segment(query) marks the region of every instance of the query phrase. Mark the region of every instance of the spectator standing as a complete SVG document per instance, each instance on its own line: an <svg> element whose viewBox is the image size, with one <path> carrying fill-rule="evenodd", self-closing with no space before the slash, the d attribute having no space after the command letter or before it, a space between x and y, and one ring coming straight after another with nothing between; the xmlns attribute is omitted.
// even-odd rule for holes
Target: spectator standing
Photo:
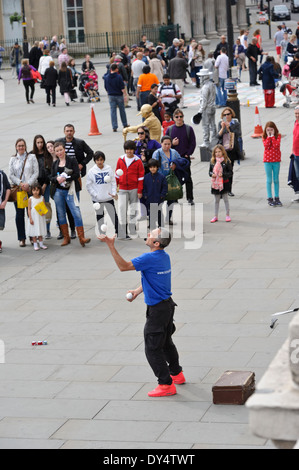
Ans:
<svg viewBox="0 0 299 470"><path fill-rule="evenodd" d="M2 55L1 53L6 51L5 50L4 48L0 46L0 70L1 72L1 69L3 61ZM1 75L0 78L1 79L2 79Z"/></svg>
<svg viewBox="0 0 299 470"><path fill-rule="evenodd" d="M50 51L47 49L45 49L43 53L43 56L40 58L39 63L38 70L42 77L43 79L46 70L50 65L50 61L51 63L52 59L50 55Z"/></svg>
<svg viewBox="0 0 299 470"><path fill-rule="evenodd" d="M297 40L296 35L291 35L289 42L287 46L288 61L294 59L294 57L296 53L298 50L297 44Z"/></svg>
<svg viewBox="0 0 299 470"><path fill-rule="evenodd" d="M217 57L221 54L221 50L224 49L227 51L229 50L229 46L225 35L222 35L220 39L221 39L220 43L218 43L214 52L214 58L217 59Z"/></svg>
<svg viewBox="0 0 299 470"><path fill-rule="evenodd" d="M258 57L261 53L260 49L257 46L257 40L256 38L252 38L252 42L251 43L248 47L246 53L247 56L249 60L249 68L250 82L250 86L257 86L261 85L257 82L257 65ZM267 55L265 54L267 53L262 53L263 54Z"/></svg>
<svg viewBox="0 0 299 470"><path fill-rule="evenodd" d="M29 192L32 185L37 181L39 174L39 169L37 160L35 155L27 153L27 149L26 142L22 139L18 139L15 146L16 152L15 156L11 157L9 164L9 179L13 185L19 186L22 191ZM16 219L17 234L20 248L26 246L25 217L25 209L18 208L17 203L15 201Z"/></svg>
<svg viewBox="0 0 299 470"><path fill-rule="evenodd" d="M283 40L281 42L281 53L284 65L285 64L288 62L288 56L287 49L289 42L289 36L287 32L285 32L283 36Z"/></svg>
<svg viewBox="0 0 299 470"><path fill-rule="evenodd" d="M225 81L228 77L229 65L229 59L227 55L227 50L224 48L222 48L220 54L217 58L215 64L215 68L218 69L219 73L219 84L217 88L217 103L219 107L224 107L226 106L227 98L227 92L225 88Z"/></svg>
<svg viewBox="0 0 299 470"><path fill-rule="evenodd" d="M215 198L215 216L212 218L211 223L215 223L218 221L218 217L220 204L221 199L223 199L225 204L226 212L226 222L231 222L229 201L228 194L230 185L229 180L232 172L231 163L225 150L222 145L216 145L213 151L212 157L210 162L209 175L212 178L211 191Z"/></svg>
<svg viewBox="0 0 299 470"><path fill-rule="evenodd" d="M276 73L274 67L272 63L272 57L268 56L265 63L259 68L258 73L262 80L262 84L264 92L265 102L265 107L270 108L275 107L275 89L276 85L274 80L280 76Z"/></svg>
<svg viewBox="0 0 299 470"><path fill-rule="evenodd" d="M88 71L88 72L94 70L95 70L95 68L93 63L90 58L90 55L87 54L85 57L85 60L82 65L82 72L84 73Z"/></svg>
<svg viewBox="0 0 299 470"><path fill-rule="evenodd" d="M3 231L5 227L5 209L11 192L11 188L7 176L4 171L0 170L0 231ZM0 253L2 253L2 242L0 239Z"/></svg>
<svg viewBox="0 0 299 470"><path fill-rule="evenodd" d="M104 210L106 209L115 228L115 233L118 234L118 218L115 207L114 201L118 199L117 191L117 187L115 175L110 165L105 162L106 158L104 153L100 151L94 153L94 159L95 165L88 171L86 182L86 188L91 197L93 204L100 203L101 208L96 211L96 218L100 233L103 233L101 227L104 216ZM110 178L110 182L105 181L106 176Z"/></svg>
<svg viewBox="0 0 299 470"><path fill-rule="evenodd" d="M174 38L173 41L172 46L169 48L168 53L168 59L169 61L175 57L176 57L179 48L180 42L181 41L177 38Z"/></svg>
<svg viewBox="0 0 299 470"><path fill-rule="evenodd" d="M168 72L170 79L173 84L177 85L180 91L182 96L179 107L183 109L185 108L184 103L184 89L185 81L187 76L187 72L188 64L181 51L177 52L177 56L170 61L168 67Z"/></svg>
<svg viewBox="0 0 299 470"><path fill-rule="evenodd" d="M238 80L240 83L241 79L241 76L243 68L243 66L245 62L245 50L243 46L242 46L239 37L236 41L236 44L234 44L233 49L234 59L238 69Z"/></svg>
<svg viewBox="0 0 299 470"><path fill-rule="evenodd" d="M39 43L40 42L36 41L31 49L29 53L29 64L33 66L36 70L38 70L40 58L43 56L43 49L39 47Z"/></svg>
<svg viewBox="0 0 299 470"><path fill-rule="evenodd" d="M163 84L159 86L158 91L158 97L161 98L162 103L165 107L165 111L169 111L172 115L178 107L182 96L182 92L177 85L171 82L169 74L164 74L163 79Z"/></svg>
<svg viewBox="0 0 299 470"><path fill-rule="evenodd" d="M265 125L263 136L264 152L264 156L263 160L267 179L267 190L268 204L271 206L282 206L279 196L279 176L281 160L281 152L280 148L281 142L281 135L278 130L274 122L270 121ZM274 198L273 200L272 187L272 183L274 183Z"/></svg>
<svg viewBox="0 0 299 470"><path fill-rule="evenodd" d="M164 111L164 107L160 98L157 97L158 89L158 85L154 83L151 87L151 91L148 97L148 104L150 104L155 115L161 122L162 124L161 112Z"/></svg>
<svg viewBox="0 0 299 470"><path fill-rule="evenodd" d="M192 127L184 123L184 115L182 110L177 109L174 113L173 117L174 117L175 124L167 129L166 134L171 137L172 141L172 147L178 152L180 156L186 159L189 163L188 176L185 182L186 186L186 196L187 200L190 205L194 205L193 188L193 183L191 173L191 158L195 150L196 146L196 139L194 131Z"/></svg>
<svg viewBox="0 0 299 470"><path fill-rule="evenodd" d="M137 110L140 111L141 107L140 102L140 98L137 99L137 86L140 75L143 73L143 69L145 65L142 59L143 55L143 53L142 52L138 52L135 59L132 64L132 68L131 72L133 77L133 87L135 91L136 97L137 106Z"/></svg>
<svg viewBox="0 0 299 470"><path fill-rule="evenodd" d="M277 28L277 32L275 33L274 40L275 48L276 46L277 61L280 62L281 56L281 41L283 40L283 36L284 32L281 25L278 25Z"/></svg>
<svg viewBox="0 0 299 470"><path fill-rule="evenodd" d="M145 65L143 69L143 73L140 75L137 86L137 92L136 96L140 101L140 105L141 107L148 102L148 97L151 91L151 87L153 83L159 85L159 81L158 77L154 74L151 73L151 69L149 65Z"/></svg>
<svg viewBox="0 0 299 470"><path fill-rule="evenodd" d="M162 83L163 79L163 73L164 75L163 67L161 62L162 61L158 59L156 53L154 53L154 52L150 54L150 58L149 63L151 71L152 74L156 75L159 81L159 83Z"/></svg>
<svg viewBox="0 0 299 470"><path fill-rule="evenodd" d="M159 169L159 162L155 159L149 159L148 165L149 173L145 174L143 189L143 199L145 203L146 208L149 219L149 229L152 230L163 225L162 222L162 206L167 194L168 190L168 186L167 181L164 175L158 171Z"/></svg>
<svg viewBox="0 0 299 470"><path fill-rule="evenodd" d="M111 67L109 73L105 75L105 88L107 92L109 100L111 120L113 132L117 132L118 126L117 113L117 109L119 109L121 120L124 128L128 127L127 118L125 108L124 95L126 91L124 82L122 78L118 73L118 66L114 63Z"/></svg>
<svg viewBox="0 0 299 470"><path fill-rule="evenodd" d="M126 141L124 145L125 155L119 158L116 167L116 177L119 188L119 202L118 206L119 224L119 239L126 240L130 240L129 232L135 236L136 230L136 219L139 205L138 203L142 196L144 176L144 168L141 159L135 154L136 148L136 143L132 141ZM119 169L123 171L122 176L117 175ZM127 220L129 207L129 220Z"/></svg>

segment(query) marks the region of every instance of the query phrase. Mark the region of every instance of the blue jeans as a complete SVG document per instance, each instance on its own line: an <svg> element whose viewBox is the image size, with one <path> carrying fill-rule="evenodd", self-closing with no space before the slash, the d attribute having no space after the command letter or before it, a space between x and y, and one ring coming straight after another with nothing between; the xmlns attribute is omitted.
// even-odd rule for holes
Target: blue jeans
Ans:
<svg viewBox="0 0 299 470"><path fill-rule="evenodd" d="M217 101L220 106L226 106L227 98L227 89L226 91L224 87L225 83L225 79L223 78L219 78L219 85L216 90L217 97Z"/></svg>
<svg viewBox="0 0 299 470"><path fill-rule="evenodd" d="M124 98L123 95L109 95L110 110L112 126L113 129L117 129L118 127L117 112L117 108L119 109L121 120L124 128L128 125L127 122L127 118L125 110Z"/></svg>
<svg viewBox="0 0 299 470"><path fill-rule="evenodd" d="M56 205L57 212L59 224L62 225L67 224L66 209L66 202L73 216L76 227L82 227L83 223L80 208L76 206L74 200L74 196L68 194L68 191L59 189L57 187L54 197L54 201ZM79 193L76 194L79 200Z"/></svg>
<svg viewBox="0 0 299 470"><path fill-rule="evenodd" d="M274 196L275 198L279 198L279 178L280 166L280 162L275 162L269 163L265 162L264 164L267 180L267 196L268 198L272 198L272 181L274 184Z"/></svg>

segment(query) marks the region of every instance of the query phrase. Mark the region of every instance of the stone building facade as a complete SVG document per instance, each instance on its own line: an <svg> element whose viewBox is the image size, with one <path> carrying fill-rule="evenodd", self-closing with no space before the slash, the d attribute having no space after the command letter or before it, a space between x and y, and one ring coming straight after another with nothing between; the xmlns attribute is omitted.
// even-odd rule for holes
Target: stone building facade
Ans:
<svg viewBox="0 0 299 470"><path fill-rule="evenodd" d="M212 39L226 32L226 15L225 0L74 0L24 0L25 13L27 22L26 28L28 38L39 37L50 35L67 36L70 42L84 42L84 34L139 30L145 25L156 25L167 24L170 19L181 26L181 31L188 40L192 35L197 39ZM9 18L15 11L21 14L22 8L22 0L0 0L0 40L11 40L22 37L22 22L10 24ZM246 15L245 0L238 0L238 7L232 7L234 24L236 29L246 26Z"/></svg>

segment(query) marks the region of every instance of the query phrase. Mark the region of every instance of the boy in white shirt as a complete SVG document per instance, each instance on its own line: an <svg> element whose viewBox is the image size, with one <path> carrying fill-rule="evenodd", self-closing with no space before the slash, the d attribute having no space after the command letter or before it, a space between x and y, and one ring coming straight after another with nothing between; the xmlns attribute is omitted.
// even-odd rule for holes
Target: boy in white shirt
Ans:
<svg viewBox="0 0 299 470"><path fill-rule="evenodd" d="M93 203L100 203L100 208L96 212L96 218L100 233L102 233L101 226L104 216L104 209L105 207L114 225L116 234L118 234L118 218L115 207L114 200L118 200L116 179L114 172L110 166L105 163L105 154L99 151L94 154L95 165L88 171L86 182L86 188L92 199Z"/></svg>

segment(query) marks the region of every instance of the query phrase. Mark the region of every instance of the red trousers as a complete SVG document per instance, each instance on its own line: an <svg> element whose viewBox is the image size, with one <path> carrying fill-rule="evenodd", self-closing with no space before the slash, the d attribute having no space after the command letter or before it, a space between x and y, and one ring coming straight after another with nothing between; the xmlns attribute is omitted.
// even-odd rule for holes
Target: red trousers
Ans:
<svg viewBox="0 0 299 470"><path fill-rule="evenodd" d="M264 90L265 105L267 109L268 108L273 107L275 104L275 90L271 90L271 89L269 90Z"/></svg>

